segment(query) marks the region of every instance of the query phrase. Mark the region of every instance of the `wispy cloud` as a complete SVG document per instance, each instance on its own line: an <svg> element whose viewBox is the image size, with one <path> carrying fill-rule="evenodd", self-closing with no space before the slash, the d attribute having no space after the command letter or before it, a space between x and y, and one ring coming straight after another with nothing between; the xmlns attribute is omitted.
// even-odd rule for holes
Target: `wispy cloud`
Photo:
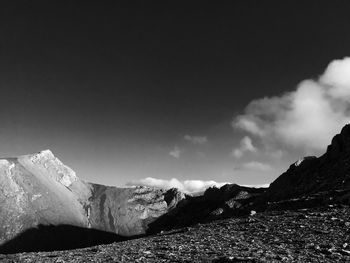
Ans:
<svg viewBox="0 0 350 263"><path fill-rule="evenodd" d="M345 58L341 60L336 60L330 63L323 74L316 80L306 80L301 82L295 90L278 96L261 98L253 101L248 105L243 113L234 118L232 124L234 128L241 129L257 139L268 148L274 150L283 148L290 151L294 151L300 154L309 154L322 153L330 142L332 137L339 132L343 125L350 122L350 58ZM238 150L237 154L239 157L240 153Z"/></svg>
<svg viewBox="0 0 350 263"><path fill-rule="evenodd" d="M205 191L208 188L213 186L220 187L228 183L224 182L220 183L214 181L192 180L187 180L181 181L175 178L173 178L169 180L159 179L151 177L146 178L135 181L129 182L126 184L129 186L136 186L140 185L167 189L173 188L177 188L182 191L186 193L196 193Z"/></svg>
<svg viewBox="0 0 350 263"><path fill-rule="evenodd" d="M251 138L247 136L245 136L240 142L240 146L232 151L232 155L237 158L239 158L243 156L245 152L257 152L257 148L253 145Z"/></svg>
<svg viewBox="0 0 350 263"><path fill-rule="evenodd" d="M204 144L208 142L208 140L206 136L196 136L186 135L185 134L184 139L192 143L193 144Z"/></svg>
<svg viewBox="0 0 350 263"><path fill-rule="evenodd" d="M175 146L174 149L169 152L169 156L170 155L173 157L178 159L179 158L180 158L182 152L178 146Z"/></svg>

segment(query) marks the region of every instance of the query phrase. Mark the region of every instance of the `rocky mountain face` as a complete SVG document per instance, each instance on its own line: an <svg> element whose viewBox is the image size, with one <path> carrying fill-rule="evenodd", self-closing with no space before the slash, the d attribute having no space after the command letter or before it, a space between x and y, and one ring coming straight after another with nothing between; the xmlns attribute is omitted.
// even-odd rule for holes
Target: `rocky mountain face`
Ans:
<svg viewBox="0 0 350 263"><path fill-rule="evenodd" d="M350 188L350 125L346 125L341 131L342 132L334 137L325 154L318 158L314 157L306 157L291 165L288 170L276 179L270 186L264 195L266 200L271 201L277 201L308 195L313 195L320 192L331 191L343 191Z"/></svg>
<svg viewBox="0 0 350 263"><path fill-rule="evenodd" d="M213 187L206 190L202 196L186 196L186 198L181 200L177 204L176 208L158 218L158 219L151 223L148 232L152 233L187 226L199 223L203 223L222 218L245 215L250 212L250 208L254 202L265 190L265 188L255 188L245 187L234 184L227 184L219 188Z"/></svg>
<svg viewBox="0 0 350 263"><path fill-rule="evenodd" d="M150 223L176 206L183 196L174 190L169 191L145 187L125 188L111 187L84 182L77 177L74 171L65 165L48 150L35 154L22 156L15 158L0 159L0 245L5 243L32 229L36 229L40 226L67 226L85 229L93 229L125 236L143 235L147 230ZM34 236L31 241L35 241Z"/></svg>

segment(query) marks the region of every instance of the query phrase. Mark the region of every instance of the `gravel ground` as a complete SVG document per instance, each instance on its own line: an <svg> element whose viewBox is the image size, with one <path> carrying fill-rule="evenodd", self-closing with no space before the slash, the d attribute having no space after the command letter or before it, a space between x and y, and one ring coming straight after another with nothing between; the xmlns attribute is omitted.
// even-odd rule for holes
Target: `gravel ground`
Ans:
<svg viewBox="0 0 350 263"><path fill-rule="evenodd" d="M147 237L116 243L75 250L31 253L24 253L8 255L0 255L0 262L54 262L58 263L69 262L350 262L350 206L328 206L327 207L297 210L259 213L245 218L231 218L174 230Z"/></svg>

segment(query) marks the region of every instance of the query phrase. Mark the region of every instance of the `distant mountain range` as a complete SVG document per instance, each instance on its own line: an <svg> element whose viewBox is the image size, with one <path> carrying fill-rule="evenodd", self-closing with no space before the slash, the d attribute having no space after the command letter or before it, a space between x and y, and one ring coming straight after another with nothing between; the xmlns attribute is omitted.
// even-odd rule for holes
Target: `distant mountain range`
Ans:
<svg viewBox="0 0 350 263"><path fill-rule="evenodd" d="M0 159L0 253L24 251L67 249L120 240L145 234L151 234L161 231L226 217L247 215L256 211L276 209L287 209L306 206L314 206L332 202L350 202L350 125L346 125L339 134L334 137L325 154L320 157L306 157L293 164L267 188L253 188L230 184L217 188L209 188L201 196L188 196L176 189L166 190L146 187L118 188L85 182L77 177L74 171L65 165L48 150L29 155Z"/></svg>

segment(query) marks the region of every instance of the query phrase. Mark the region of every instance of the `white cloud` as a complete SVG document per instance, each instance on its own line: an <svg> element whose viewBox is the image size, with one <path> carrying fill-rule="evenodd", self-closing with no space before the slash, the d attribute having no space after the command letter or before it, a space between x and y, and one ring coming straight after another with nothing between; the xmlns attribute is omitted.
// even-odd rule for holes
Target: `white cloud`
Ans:
<svg viewBox="0 0 350 263"><path fill-rule="evenodd" d="M265 146L270 149L279 149L283 147L285 149L298 152L299 154L322 153L326 148L335 134L340 132L341 128L350 121L350 58L345 58L341 60L336 60L330 63L321 77L317 80L308 80L302 81L294 91L274 97L267 97L252 101L246 108L243 114L237 116L232 123L233 127L238 128L260 139Z"/></svg>
<svg viewBox="0 0 350 263"><path fill-rule="evenodd" d="M192 143L193 144L203 144L207 142L208 142L208 140L206 136L196 136L186 135L185 134L184 139Z"/></svg>
<svg viewBox="0 0 350 263"><path fill-rule="evenodd" d="M173 178L169 180L158 179L156 178L148 177L143 179L127 183L128 186L135 186L139 185L168 189L173 188L177 188L182 191L186 193L196 193L205 191L208 188L213 186L220 187L228 183L224 182L220 183L213 181L191 180L179 181L178 179L174 178Z"/></svg>
<svg viewBox="0 0 350 263"><path fill-rule="evenodd" d="M321 76L320 81L332 87L334 87L330 89L330 93L335 97L340 97L338 98L346 97L346 99L349 99L350 95L350 58L346 58L348 59L339 60L335 60L329 64L323 76Z"/></svg>
<svg viewBox="0 0 350 263"><path fill-rule="evenodd" d="M184 182L183 180L184 191L186 192L193 193L205 191L207 188L215 186L218 187L220 187L226 184L227 184L227 182L217 183L219 182L211 181L193 180L185 180Z"/></svg>
<svg viewBox="0 0 350 263"><path fill-rule="evenodd" d="M272 167L268 164L255 161L250 161L252 162L243 163L240 167L241 169L257 171L268 171L272 169Z"/></svg>
<svg viewBox="0 0 350 263"><path fill-rule="evenodd" d="M178 159L178 157L179 159L182 152L179 147L175 146L174 149L169 152L169 155L173 156L173 157Z"/></svg>
<svg viewBox="0 0 350 263"><path fill-rule="evenodd" d="M251 138L247 136L245 136L240 142L240 146L232 151L232 155L237 158L239 158L243 156L245 152L257 152L257 148L253 145Z"/></svg>
<svg viewBox="0 0 350 263"><path fill-rule="evenodd" d="M242 186L254 188L268 188L270 184L268 183L264 183L266 184L262 184L248 185L242 185Z"/></svg>

